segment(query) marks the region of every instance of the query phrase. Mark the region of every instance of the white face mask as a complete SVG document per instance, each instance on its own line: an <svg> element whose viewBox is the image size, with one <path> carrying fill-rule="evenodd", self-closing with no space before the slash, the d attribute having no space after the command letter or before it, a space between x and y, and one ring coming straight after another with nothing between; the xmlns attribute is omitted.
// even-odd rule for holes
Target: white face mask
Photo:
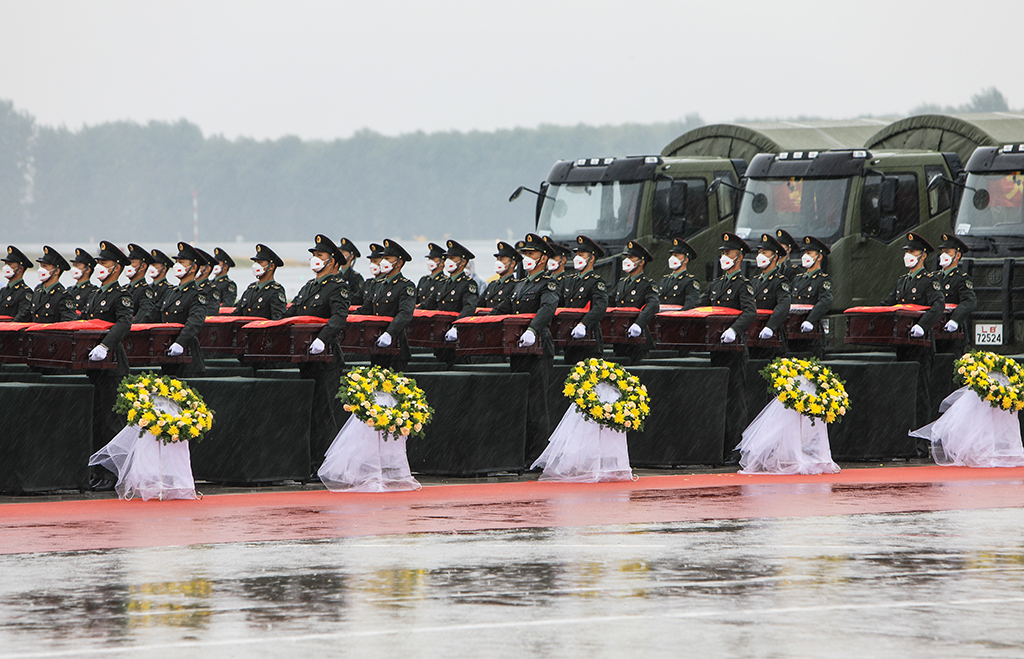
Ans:
<svg viewBox="0 0 1024 659"><path fill-rule="evenodd" d="M172 269L172 273L175 278L181 279L189 270L181 263L175 263Z"/></svg>
<svg viewBox="0 0 1024 659"><path fill-rule="evenodd" d="M501 275L506 271L507 267L505 263L500 260L496 260L494 268L496 274Z"/></svg>
<svg viewBox="0 0 1024 659"><path fill-rule="evenodd" d="M310 269L314 272L320 272L325 266L325 262L315 256L310 258Z"/></svg>
<svg viewBox="0 0 1024 659"><path fill-rule="evenodd" d="M3 270L3 275L7 280L11 280L15 274L15 269L8 265L4 265Z"/></svg>
<svg viewBox="0 0 1024 659"><path fill-rule="evenodd" d="M380 269L381 273L387 274L393 271L394 265L390 260L386 259L382 259L380 263Z"/></svg>
<svg viewBox="0 0 1024 659"><path fill-rule="evenodd" d="M560 264L557 260L552 259L547 262L547 270L552 271L557 270Z"/></svg>
<svg viewBox="0 0 1024 659"><path fill-rule="evenodd" d="M904 263L907 268L913 268L917 265L920 258L908 252L904 253Z"/></svg>
<svg viewBox="0 0 1024 659"><path fill-rule="evenodd" d="M720 265L723 271L729 271L735 264L735 260L723 254L720 257Z"/></svg>
<svg viewBox="0 0 1024 659"><path fill-rule="evenodd" d="M369 268L371 275L375 277L380 274L380 267L379 263L371 262Z"/></svg>
<svg viewBox="0 0 1024 659"><path fill-rule="evenodd" d="M107 278L111 271L107 268L101 265L97 265L94 271L94 273L98 280L103 281Z"/></svg>
<svg viewBox="0 0 1024 659"><path fill-rule="evenodd" d="M682 261L676 256L673 255L669 257L668 262L669 268L672 270L676 270L682 266Z"/></svg>
<svg viewBox="0 0 1024 659"><path fill-rule="evenodd" d="M577 270L583 270L587 265L588 259L580 255L576 255L573 260L574 268Z"/></svg>
<svg viewBox="0 0 1024 659"><path fill-rule="evenodd" d="M219 263L218 265L214 266L212 270L212 275L214 276L218 276L222 271L222 267Z"/></svg>
<svg viewBox="0 0 1024 659"><path fill-rule="evenodd" d="M444 272L448 274L454 273L457 269L459 264L451 259L446 259L444 265Z"/></svg>
<svg viewBox="0 0 1024 659"><path fill-rule="evenodd" d="M123 268L122 274L128 278L129 280L134 277L137 272L137 268L132 265L128 265Z"/></svg>
<svg viewBox="0 0 1024 659"><path fill-rule="evenodd" d="M801 258L801 264L804 268L808 268L812 267L817 257L804 253Z"/></svg>
<svg viewBox="0 0 1024 659"><path fill-rule="evenodd" d="M527 272L533 271L537 264L537 261L531 258L527 257L523 257L522 262L523 267Z"/></svg>
<svg viewBox="0 0 1024 659"><path fill-rule="evenodd" d="M40 282L46 282L51 276L51 271L45 268L41 268L37 271L38 277Z"/></svg>
<svg viewBox="0 0 1024 659"><path fill-rule="evenodd" d="M155 265L150 265L147 269L146 274L146 278L148 282L155 281L159 274L159 271Z"/></svg>
<svg viewBox="0 0 1024 659"><path fill-rule="evenodd" d="M258 278L262 277L266 271L265 267L258 263L254 262L251 267L252 272L255 277Z"/></svg>
<svg viewBox="0 0 1024 659"><path fill-rule="evenodd" d="M756 258L756 263L759 268L765 268L769 266L771 262L771 257L762 254L758 254Z"/></svg>
<svg viewBox="0 0 1024 659"><path fill-rule="evenodd" d="M953 260L953 256L946 253L941 253L938 260L940 267L944 268L950 265Z"/></svg>
<svg viewBox="0 0 1024 659"><path fill-rule="evenodd" d="M73 267L70 271L72 278L77 281L83 278L84 272L81 268Z"/></svg>
<svg viewBox="0 0 1024 659"><path fill-rule="evenodd" d="M432 259L428 259L426 262L426 266L429 272L433 273L438 267L438 262Z"/></svg>
<svg viewBox="0 0 1024 659"><path fill-rule="evenodd" d="M622 270L627 273L631 272L636 268L636 264L631 258L625 258L622 263Z"/></svg>

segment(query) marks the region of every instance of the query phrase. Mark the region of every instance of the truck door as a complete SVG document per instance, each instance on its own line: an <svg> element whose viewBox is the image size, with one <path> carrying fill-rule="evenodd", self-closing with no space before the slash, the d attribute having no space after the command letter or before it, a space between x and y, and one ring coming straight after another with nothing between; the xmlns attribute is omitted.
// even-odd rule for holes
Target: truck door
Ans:
<svg viewBox="0 0 1024 659"><path fill-rule="evenodd" d="M851 270L849 274L853 305L877 305L893 287L897 278L907 271L902 262L902 250L907 233L918 228L920 222L918 177L914 172L906 173L886 173L884 177L877 175L865 175L860 200L860 234L851 253Z"/></svg>

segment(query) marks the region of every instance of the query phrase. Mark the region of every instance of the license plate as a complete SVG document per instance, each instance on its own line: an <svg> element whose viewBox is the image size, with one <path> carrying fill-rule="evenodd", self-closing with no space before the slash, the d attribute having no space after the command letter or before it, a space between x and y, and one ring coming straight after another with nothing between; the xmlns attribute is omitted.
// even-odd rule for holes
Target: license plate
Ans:
<svg viewBox="0 0 1024 659"><path fill-rule="evenodd" d="M975 345L981 346L984 345L1003 345L1003 327L1002 323L977 323L975 326Z"/></svg>

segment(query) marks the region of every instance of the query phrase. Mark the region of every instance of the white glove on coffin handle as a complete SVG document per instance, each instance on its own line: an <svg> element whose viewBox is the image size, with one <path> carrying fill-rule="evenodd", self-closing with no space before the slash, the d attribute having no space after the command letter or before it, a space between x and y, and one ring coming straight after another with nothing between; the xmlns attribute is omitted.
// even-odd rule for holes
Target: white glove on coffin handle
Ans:
<svg viewBox="0 0 1024 659"><path fill-rule="evenodd" d="M322 354L326 347L324 342L319 338L315 338L313 342L309 345L309 353L315 355Z"/></svg>

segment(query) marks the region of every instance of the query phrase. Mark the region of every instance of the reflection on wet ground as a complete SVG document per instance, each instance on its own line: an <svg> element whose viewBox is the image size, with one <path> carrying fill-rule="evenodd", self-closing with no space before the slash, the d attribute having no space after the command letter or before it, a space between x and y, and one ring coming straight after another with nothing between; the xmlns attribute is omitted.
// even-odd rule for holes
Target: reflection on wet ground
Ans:
<svg viewBox="0 0 1024 659"><path fill-rule="evenodd" d="M307 653L311 656L390 656L603 657L607 656L1018 657L1024 640L1024 509L1001 509L678 522L245 543L0 556L0 657L82 656L243 657Z"/></svg>

